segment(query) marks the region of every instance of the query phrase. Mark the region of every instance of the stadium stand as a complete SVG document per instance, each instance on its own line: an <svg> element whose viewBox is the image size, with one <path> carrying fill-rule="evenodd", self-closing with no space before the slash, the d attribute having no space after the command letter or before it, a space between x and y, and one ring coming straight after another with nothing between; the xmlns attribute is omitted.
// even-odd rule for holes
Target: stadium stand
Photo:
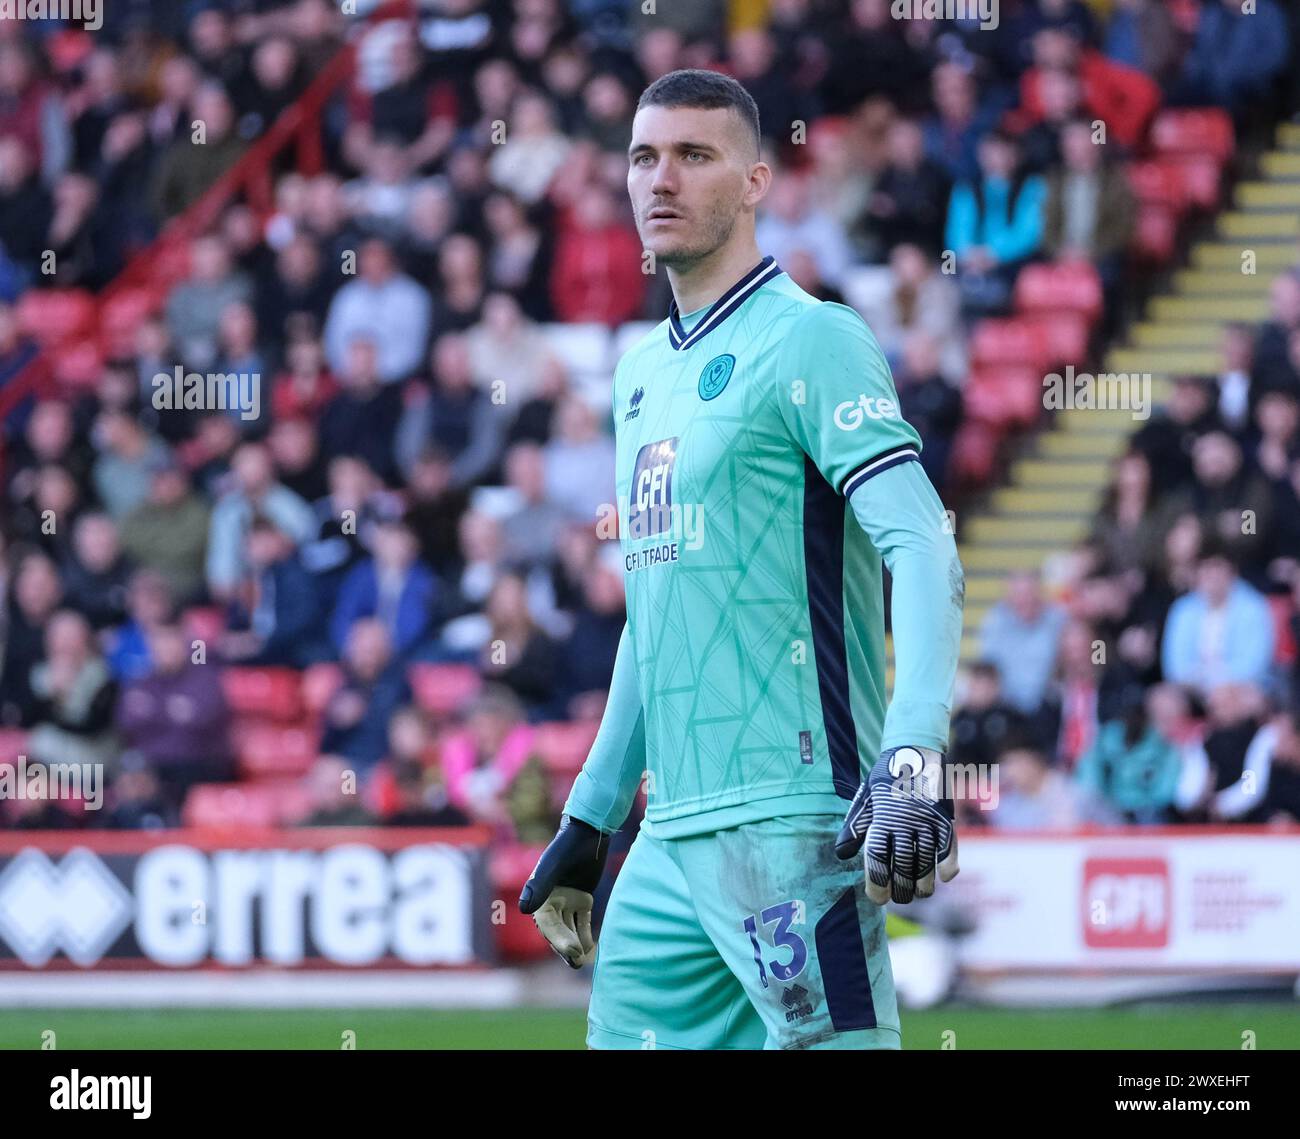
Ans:
<svg viewBox="0 0 1300 1139"><path fill-rule="evenodd" d="M496 886L508 892L525 877L595 733L622 623L621 564L599 509L612 499L609 381L616 359L668 311L666 280L644 274L622 184L631 114L643 85L679 65L727 69L756 95L778 180L758 240L806 290L861 310L891 360L904 412L923 435L927 471L953 507L969 585L954 755L1009 763L1010 808L969 826L1300 818L1294 779L1247 807L1235 795L1253 740L1289 754L1300 625L1300 141L1296 11L1262 0L1250 19L1222 0L1004 0L997 32L963 20L893 21L886 0L749 0L675 8L653 21L618 0L360 4L353 20L325 0L218 0L194 7L142 0L110 14L103 32L0 22L0 585L0 762L102 755L115 778L108 808L88 825L124 827L481 822L493 827ZM1068 370L1151 378L1145 413L1051 405L1043 378ZM260 409L160 406L155 377L176 372L256 378ZM86 815L0 812L0 827L86 825ZM361 778L359 801L337 799L339 772ZM514 938L509 954L546 952L541 940Z"/></svg>

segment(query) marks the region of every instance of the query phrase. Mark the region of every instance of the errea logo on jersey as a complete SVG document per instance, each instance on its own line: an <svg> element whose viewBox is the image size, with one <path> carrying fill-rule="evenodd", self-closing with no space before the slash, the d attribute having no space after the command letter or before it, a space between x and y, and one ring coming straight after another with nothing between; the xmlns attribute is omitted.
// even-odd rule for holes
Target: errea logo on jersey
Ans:
<svg viewBox="0 0 1300 1139"><path fill-rule="evenodd" d="M860 427L866 419L879 420L898 418L898 408L893 400L876 397L867 397L864 393L855 401L844 401L835 407L834 418L837 428L846 431L853 431Z"/></svg>

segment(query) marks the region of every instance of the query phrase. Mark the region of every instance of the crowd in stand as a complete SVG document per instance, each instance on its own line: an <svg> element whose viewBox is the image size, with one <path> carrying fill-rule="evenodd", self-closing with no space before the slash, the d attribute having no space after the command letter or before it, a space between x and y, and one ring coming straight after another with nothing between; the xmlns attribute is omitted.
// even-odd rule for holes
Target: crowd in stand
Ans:
<svg viewBox="0 0 1300 1139"><path fill-rule="evenodd" d="M1017 270L1031 260L1088 258L1111 290L1123 288L1134 199L1116 161L1137 152L1160 105L1214 103L1244 119L1268 99L1284 100L1292 31L1281 5L1188 4L1180 22L1161 0L1004 0L996 32L969 21L893 20L887 0L663 3L652 16L625 0L451 0L372 27L359 48L355 77L323 116L324 171L308 176L278 160L269 215L236 200L188 249L189 273L92 384L17 401L4 421L0 542L0 728L22 729L32 759L108 763L110 809L88 820L50 806L10 804L0 826L155 826L178 820L191 788L240 776L221 669L337 666L339 680L322 707L310 822L482 822L521 840L549 835L558 797L531 745L540 722L597 719L624 617L618 547L597 532L603 506L615 498L609 417L550 346L547 323L660 321L670 298L665 274L645 274L623 187L631 119L640 89L677 66L719 66L742 80L757 100L776 183L759 223L759 242L804 289L862 310L891 361L904 412L922 434L927 472L942 488L961 411L968 320L1006 309ZM1221 734L1261 725L1288 678L1264 596L1296 581L1296 366L1300 364L1300 279L1288 278L1259 337L1234 330L1234 369L1216 385L1192 377L1135 443L1062 607L1021 579L985 629L985 654L954 727L956 753L1004 760L1008 824L1066 812L1056 781L1078 769L1099 817L1246 817L1235 788L1268 749L1278 789L1296 738L1284 721L1234 769ZM105 286L137 251L233 166L342 45L350 24L328 0L178 4L110 4L100 33L0 21L0 396L36 353L18 318L31 289ZM175 370L264 378L259 412L156 406L154 379ZM435 716L411 691L413 664L468 663L488 683L452 716ZM1249 504L1261 521L1249 538L1227 526L1225 515ZM366 795L341 793L345 773L358 773ZM883 270L884 288L861 289L868 266ZM961 274L939 272L942 252L955 253ZM1098 636L1111 647L1108 665L1092 659Z"/></svg>
<svg viewBox="0 0 1300 1139"><path fill-rule="evenodd" d="M1170 399L1130 439L1086 541L1050 575L1017 574L980 629L982 658L954 724L954 755L964 762L1000 762L1004 803L985 820L997 825L1039 827L1086 822L1300 822L1300 343L1300 256L1272 285L1271 318L1259 326L1227 325L1220 375L1174 377Z"/></svg>

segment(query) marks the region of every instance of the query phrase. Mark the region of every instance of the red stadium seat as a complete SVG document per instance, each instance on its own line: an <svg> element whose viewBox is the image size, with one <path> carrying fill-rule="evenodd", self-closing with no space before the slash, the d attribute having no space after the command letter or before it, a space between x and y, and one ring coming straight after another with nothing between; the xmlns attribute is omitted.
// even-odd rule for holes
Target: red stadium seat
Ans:
<svg viewBox="0 0 1300 1139"><path fill-rule="evenodd" d="M27 732L19 729L0 729L0 763L10 763L16 761L19 756L27 754Z"/></svg>
<svg viewBox="0 0 1300 1139"><path fill-rule="evenodd" d="M66 290L29 290L18 301L17 312L20 328L42 344L54 344L87 334L94 320L96 308L92 295L83 290L70 289Z"/></svg>
<svg viewBox="0 0 1300 1139"><path fill-rule="evenodd" d="M303 712L300 673L288 668L228 667L223 672L222 681L224 693L232 712L237 715L263 717L282 722L289 722L301 719Z"/></svg>
<svg viewBox="0 0 1300 1139"><path fill-rule="evenodd" d="M1082 369L1088 354L1089 338L1089 322L1081 314L1061 312L1045 314L1027 314L1022 318L1037 325L1041 331L1048 348L1048 362L1055 366L1071 364L1077 369Z"/></svg>
<svg viewBox="0 0 1300 1139"><path fill-rule="evenodd" d="M1000 436L998 431L986 423L968 420L958 430L950 457L950 477L960 485L975 487L987 485L994 479L997 467Z"/></svg>
<svg viewBox="0 0 1300 1139"><path fill-rule="evenodd" d="M1153 149L1160 154L1186 154L1212 157L1223 164L1235 153L1235 136L1231 117L1226 111L1216 108L1194 108L1190 109L1167 109L1158 114L1151 128L1151 141Z"/></svg>
<svg viewBox="0 0 1300 1139"><path fill-rule="evenodd" d="M90 340L81 340L53 349L53 375L58 383L67 387L94 387L99 381L103 366L103 358L96 344Z"/></svg>
<svg viewBox="0 0 1300 1139"><path fill-rule="evenodd" d="M1131 187L1140 204L1155 204L1167 207L1180 216L1188 207L1190 203L1188 188L1178 163L1165 159L1153 159L1128 163L1125 168Z"/></svg>
<svg viewBox="0 0 1300 1139"><path fill-rule="evenodd" d="M277 825L280 813L275 799L261 793L253 786L224 784L197 784L190 790L182 807L182 821L185 826L197 828L230 829L257 827L268 828Z"/></svg>
<svg viewBox="0 0 1300 1139"><path fill-rule="evenodd" d="M1174 211L1166 205L1151 203L1140 205L1132 243L1132 251L1139 261L1152 266L1162 266L1170 262L1175 256L1178 225L1178 220Z"/></svg>
<svg viewBox="0 0 1300 1139"><path fill-rule="evenodd" d="M482 678L475 668L467 664L421 662L410 665L408 676L417 704L435 716L444 717L459 711L477 695L482 686Z"/></svg>
<svg viewBox="0 0 1300 1139"><path fill-rule="evenodd" d="M313 805L313 791L301 779L292 779L238 784L205 784L196 786L190 793L183 808L182 818L187 825L266 826L296 825L310 813ZM190 816L199 815L199 821L190 822ZM204 817L213 821L205 824Z"/></svg>
<svg viewBox="0 0 1300 1139"><path fill-rule="evenodd" d="M1032 427L1043 413L1043 376L1029 369L1006 367L1002 368L990 368L972 373L963 391L964 408L967 419L987 424L1000 431Z"/></svg>
<svg viewBox="0 0 1300 1139"><path fill-rule="evenodd" d="M309 667L303 672L301 688L302 698L308 717L318 719L331 698L342 684L344 679L343 672L338 665L330 663L321 663Z"/></svg>
<svg viewBox="0 0 1300 1139"><path fill-rule="evenodd" d="M141 324L160 307L159 293L153 288L132 288L121 290L102 301L99 316L100 338L106 352L112 356L130 355L134 350L134 339Z"/></svg>
<svg viewBox="0 0 1300 1139"><path fill-rule="evenodd" d="M550 772L564 780L563 789L567 794L568 784L575 777L585 761L599 726L599 722L591 721L566 722L556 721L536 725L534 739L534 749Z"/></svg>
<svg viewBox="0 0 1300 1139"><path fill-rule="evenodd" d="M1017 278L1014 294L1016 308L1022 313L1076 313L1085 317L1091 327L1102 314L1104 302L1101 280L1094 266L1086 261L1032 264L1025 267Z"/></svg>
<svg viewBox="0 0 1300 1139"><path fill-rule="evenodd" d="M232 734L236 743L239 770L245 778L261 780L305 775L310 769L318 756L317 734L303 726L281 726L262 722L236 721Z"/></svg>
<svg viewBox="0 0 1300 1139"><path fill-rule="evenodd" d="M540 961L550 957L552 952L546 941L538 932L532 919L519 913L514 905L506 905L503 922L493 926L496 947L502 960L510 962ZM490 854L489 875L494 897L517 898L545 846L535 845L503 844L495 847Z"/></svg>
<svg viewBox="0 0 1300 1139"><path fill-rule="evenodd" d="M1031 320L1013 318L1009 319L983 319L976 324L971 343L972 366L989 365L1014 365L1029 366L1038 370L1045 369L1051 358L1050 347L1040 327Z"/></svg>
<svg viewBox="0 0 1300 1139"><path fill-rule="evenodd" d="M1172 168L1182 183L1187 199L1200 210L1210 211L1218 209L1221 199L1222 165L1211 156L1199 155L1181 155L1171 161Z"/></svg>

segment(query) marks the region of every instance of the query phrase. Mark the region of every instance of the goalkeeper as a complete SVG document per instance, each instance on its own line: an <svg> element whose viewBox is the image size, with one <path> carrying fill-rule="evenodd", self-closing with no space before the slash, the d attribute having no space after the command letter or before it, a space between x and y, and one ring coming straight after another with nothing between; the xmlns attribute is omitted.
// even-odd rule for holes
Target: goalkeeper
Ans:
<svg viewBox="0 0 1300 1139"><path fill-rule="evenodd" d="M881 905L927 895L957 873L957 847L943 762L960 636L963 577L947 517L918 460L920 439L901 414L890 372L876 341L855 311L805 293L755 242L755 214L773 175L760 158L758 111L743 86L714 72L677 71L658 79L640 97L629 150L628 190L644 247L667 272L674 296L667 319L619 360L613 390L618 505L628 612L601 729L567 800L561 831L544 853L519 900L557 951L575 968L592 953L591 906L611 834L622 825L644 780L646 816L610 895L593 976L587 1043L596 1048L897 1048L901 1036ZM896 683L886 710L882 561L891 571Z"/></svg>

